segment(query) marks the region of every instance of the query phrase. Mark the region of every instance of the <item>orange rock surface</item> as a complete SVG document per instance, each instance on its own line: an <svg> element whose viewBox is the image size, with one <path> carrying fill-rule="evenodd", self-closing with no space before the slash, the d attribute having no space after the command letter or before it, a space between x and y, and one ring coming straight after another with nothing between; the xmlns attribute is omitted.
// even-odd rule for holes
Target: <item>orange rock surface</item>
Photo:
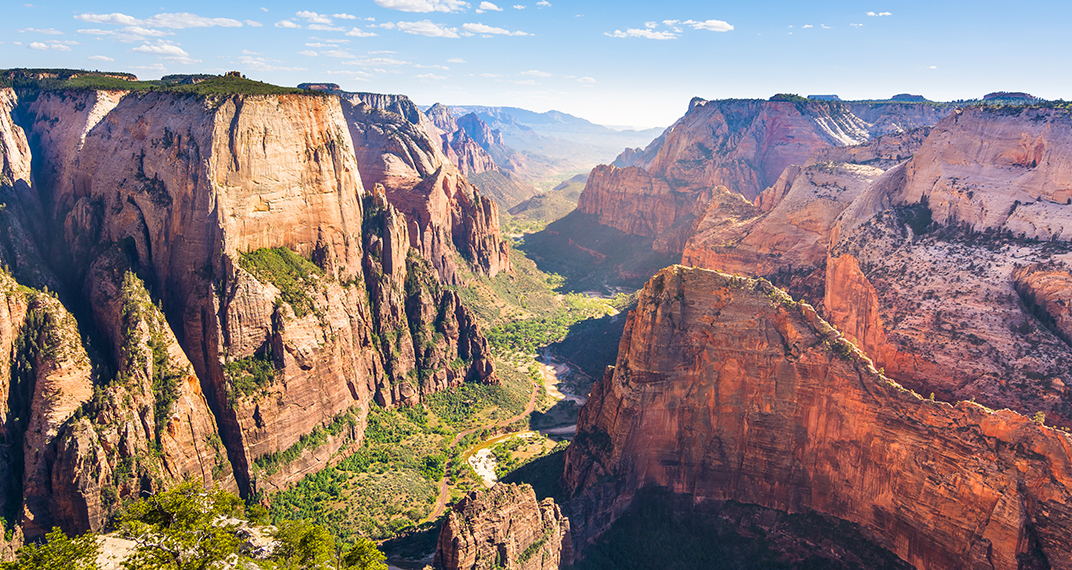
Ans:
<svg viewBox="0 0 1072 570"><path fill-rule="evenodd" d="M847 342L806 304L798 303L764 281L675 266L658 273L645 287L626 327L616 363L595 386L579 417L578 435L568 451L564 481L574 494L574 543L583 544L604 530L628 505L636 490L655 485L702 500L733 500L793 512L812 510L856 523L875 541L918 568L1011 568L1048 563L1051 568L1072 568L1072 435L1037 424L1013 411L990 411L978 405L925 400L881 375L863 353Z"/></svg>

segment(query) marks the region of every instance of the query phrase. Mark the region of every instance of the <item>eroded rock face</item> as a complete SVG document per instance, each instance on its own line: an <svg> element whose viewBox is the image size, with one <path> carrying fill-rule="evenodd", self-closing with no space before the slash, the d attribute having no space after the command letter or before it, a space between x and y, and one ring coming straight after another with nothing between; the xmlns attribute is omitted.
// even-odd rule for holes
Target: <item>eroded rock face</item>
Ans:
<svg viewBox="0 0 1072 570"><path fill-rule="evenodd" d="M947 224L965 224L975 231L1002 230L1028 238L1070 240L1072 235L1072 115L1066 109L1005 107L1001 108L975 107L957 113L940 121L908 167L905 184L897 200L907 203L926 201L936 222Z"/></svg>
<svg viewBox="0 0 1072 570"><path fill-rule="evenodd" d="M965 401L955 405L924 399L880 375L864 354L847 342L806 304L795 302L766 282L677 266L660 271L645 287L625 329L617 363L594 388L579 417L578 435L568 451L564 480L575 495L573 512L574 539L586 542L603 530L627 507L638 488L659 487L700 500L734 500L792 512L813 510L859 524L875 541L918 568L969 568L1072 567L1072 437L1008 410L995 412Z"/></svg>
<svg viewBox="0 0 1072 570"><path fill-rule="evenodd" d="M368 191L377 182L385 187L388 200L407 217L411 243L448 284L461 284L463 279L458 273L458 262L452 258L459 253L489 277L509 268L508 250L499 230L497 206L470 184L440 150L439 145L427 132L398 114L381 110L343 97L343 104L363 181Z"/></svg>
<svg viewBox="0 0 1072 570"><path fill-rule="evenodd" d="M56 523L71 532L98 528L121 499L192 477L246 493L273 490L323 467L334 452L361 442L368 405L415 405L427 394L467 381L496 381L486 339L456 293L442 286L441 275L454 276L463 256L475 260L475 271L501 270L507 262L505 246L498 237L497 211L448 164L408 169L417 179L379 173L404 196L427 181L428 192L406 214L388 201L389 191L362 184L358 154L350 137L351 127L337 97L303 95L203 97L157 92L44 91L31 103L9 111L0 125L6 142L29 132L33 143L5 144L4 196L19 199L0 214L11 231L0 242L0 257L20 282L59 289L58 311L67 303L86 308L70 337L82 369L57 359L34 364L34 382L16 382L26 393L2 423L5 468L26 459L27 477L22 487L5 482L3 513L26 506L25 525L31 539ZM10 298L0 338L14 358L33 303L23 296ZM22 147L40 149L40 167L31 178L40 194L10 182L19 168ZM100 366L91 367L77 325L92 332ZM334 424L327 442L307 449L301 437ZM34 386L51 394L70 394L70 399L33 396ZM280 462L279 453L294 448L298 459ZM5 367L0 378L10 392L12 369ZM396 164L387 150L379 164Z"/></svg>
<svg viewBox="0 0 1072 570"><path fill-rule="evenodd" d="M578 211L599 216L600 223L634 235L660 236L668 232L677 234L662 241L680 252L710 202L712 188L723 186L753 201L766 188L775 185L789 165L804 165L810 156L819 150L864 143L874 136L933 124L951 109L941 106L899 104L851 106L841 102L816 101L802 102L746 100L707 101L694 98L687 114L642 152L630 149L616 162L625 168L601 166L594 170L579 201ZM867 120L854 113L854 109L868 116Z"/></svg>
<svg viewBox="0 0 1072 570"><path fill-rule="evenodd" d="M569 566L572 561L570 523L551 498L538 502L531 486L499 483L490 489L473 491L456 504L443 523L432 567L441 570L470 570L500 568L524 570L555 570Z"/></svg>

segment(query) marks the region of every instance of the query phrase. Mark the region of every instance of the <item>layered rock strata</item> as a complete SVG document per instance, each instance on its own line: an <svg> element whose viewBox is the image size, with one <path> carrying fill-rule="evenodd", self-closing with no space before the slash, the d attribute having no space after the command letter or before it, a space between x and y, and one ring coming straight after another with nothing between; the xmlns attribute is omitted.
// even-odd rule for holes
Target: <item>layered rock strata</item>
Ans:
<svg viewBox="0 0 1072 570"><path fill-rule="evenodd" d="M21 521L32 539L55 523L70 531L97 529L120 500L192 477L249 494L276 489L320 468L340 449L360 443L369 405L414 405L426 394L467 381L495 381L487 342L457 293L443 286L443 275L456 281L467 257L475 271L493 274L509 265L498 230L497 210L431 149L431 168L394 176L395 155L356 151L349 133L371 129L372 122L354 128L338 98L312 95L200 96L161 92L43 91L21 106L9 89L3 94L4 196L13 206L0 211L0 221L13 230L0 241L0 257L18 282L59 291L56 315L73 306L64 322L78 369L55 359L33 365L33 380L7 384L23 391L2 399L11 409L3 419L5 472L25 463L26 483L4 493L3 510L9 521ZM21 292L0 338L21 339L30 315L41 313ZM376 176L389 187L363 183L359 159L379 165ZM34 397L34 388L70 395L70 401ZM28 175L24 149L34 149L34 171ZM308 434L328 432L309 445ZM49 377L51 368L73 371ZM398 208L387 198L401 195Z"/></svg>
<svg viewBox="0 0 1072 570"><path fill-rule="evenodd" d="M499 230L498 207L467 181L423 128L398 114L370 106L359 100L344 97L342 101L357 157L357 165L367 190L378 183L386 188L388 200L405 215L408 221L411 245L430 261L446 283L456 285L464 281L455 257L459 252L483 273L491 276L510 268L507 247Z"/></svg>
<svg viewBox="0 0 1072 570"><path fill-rule="evenodd" d="M531 486L499 483L490 489L471 492L456 504L442 525L432 567L441 570L470 570L500 568L523 570L550 570L568 567L572 561L570 523L550 497L538 502Z"/></svg>
<svg viewBox="0 0 1072 570"><path fill-rule="evenodd" d="M573 494L574 539L584 543L602 531L627 507L638 489L660 486L696 500L734 500L792 512L816 511L858 524L871 538L917 568L1072 568L1072 437L1008 410L992 411L970 402L951 404L921 398L880 374L869 359L820 318L809 305L796 302L767 282L677 266L660 271L645 287L625 329L617 363L594 388L579 417L578 435L568 451L564 481Z"/></svg>
<svg viewBox="0 0 1072 570"><path fill-rule="evenodd" d="M803 165L816 150L864 143L873 136L934 124L951 109L941 105L916 104L856 105L832 101L742 100L707 101L697 98L692 100L688 113L641 152L629 150L617 163L626 167L602 166L595 168L578 203L578 211L597 216L601 223L635 235L658 237L671 233L655 245L680 252L709 203L712 189L723 186L751 201L776 182L789 165ZM863 113L868 119L860 118L853 110Z"/></svg>

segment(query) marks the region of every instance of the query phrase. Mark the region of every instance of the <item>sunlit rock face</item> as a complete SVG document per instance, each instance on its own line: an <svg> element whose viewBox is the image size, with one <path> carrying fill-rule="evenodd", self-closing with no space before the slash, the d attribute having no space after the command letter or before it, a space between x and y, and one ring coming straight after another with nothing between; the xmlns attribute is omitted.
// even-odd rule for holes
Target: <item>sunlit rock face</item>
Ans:
<svg viewBox="0 0 1072 570"><path fill-rule="evenodd" d="M1072 567L1072 437L1008 410L995 412L969 402L952 404L924 399L884 377L863 354L805 304L795 301L766 282L712 271L673 266L658 273L644 288L625 328L616 366L608 369L580 413L577 438L568 450L564 482L573 494L571 516L577 548L599 535L627 508L638 489L658 486L697 500L732 500L792 512L816 511L855 523L873 540L918 568L1018 568L1028 566Z"/></svg>

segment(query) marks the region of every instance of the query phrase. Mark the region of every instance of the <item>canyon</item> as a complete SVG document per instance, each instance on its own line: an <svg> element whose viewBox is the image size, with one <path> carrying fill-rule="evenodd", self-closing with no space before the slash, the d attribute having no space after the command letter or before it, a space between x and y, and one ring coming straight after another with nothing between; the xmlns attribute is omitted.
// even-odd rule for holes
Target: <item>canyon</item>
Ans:
<svg viewBox="0 0 1072 570"><path fill-rule="evenodd" d="M0 341L15 365L3 375L2 463L6 477L0 507L7 522L35 539L56 524L70 533L99 529L122 500L192 477L251 497L277 489L325 466L332 454L360 444L369 405L413 405L430 393L466 382L497 382L490 351L477 322L452 289L473 274L491 276L510 269L508 250L500 235L497 206L469 184L433 138L397 112L380 110L360 101L314 94L208 95L162 91L0 89L3 166L3 248L5 307Z"/></svg>

